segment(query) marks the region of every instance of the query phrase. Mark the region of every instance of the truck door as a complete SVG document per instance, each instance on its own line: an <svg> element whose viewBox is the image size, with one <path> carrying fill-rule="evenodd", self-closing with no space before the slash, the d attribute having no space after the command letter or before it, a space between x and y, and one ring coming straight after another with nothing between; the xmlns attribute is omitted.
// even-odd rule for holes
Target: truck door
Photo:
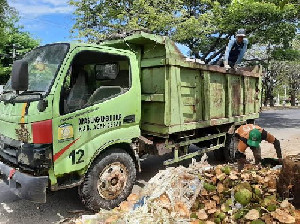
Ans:
<svg viewBox="0 0 300 224"><path fill-rule="evenodd" d="M85 48L77 48L70 57L64 72L65 74L60 78L56 93L55 91L53 128L53 151L54 173L56 175L72 173L74 171L85 170L99 152L111 144L121 142L127 142L140 135L139 127L140 113L140 87L138 70L133 68L138 66L134 57L110 49L110 50L87 47Z"/></svg>

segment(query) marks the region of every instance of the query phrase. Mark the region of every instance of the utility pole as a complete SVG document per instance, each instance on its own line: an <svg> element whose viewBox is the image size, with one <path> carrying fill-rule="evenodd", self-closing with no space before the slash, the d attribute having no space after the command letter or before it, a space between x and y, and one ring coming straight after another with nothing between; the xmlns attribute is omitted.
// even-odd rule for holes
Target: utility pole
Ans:
<svg viewBox="0 0 300 224"><path fill-rule="evenodd" d="M285 98L286 101L287 97L287 93L286 95L287 91L286 93L286 87L288 86L284 85L283 88L284 86Z"/></svg>
<svg viewBox="0 0 300 224"><path fill-rule="evenodd" d="M12 60L14 61L16 57L16 51L15 44L12 44Z"/></svg>

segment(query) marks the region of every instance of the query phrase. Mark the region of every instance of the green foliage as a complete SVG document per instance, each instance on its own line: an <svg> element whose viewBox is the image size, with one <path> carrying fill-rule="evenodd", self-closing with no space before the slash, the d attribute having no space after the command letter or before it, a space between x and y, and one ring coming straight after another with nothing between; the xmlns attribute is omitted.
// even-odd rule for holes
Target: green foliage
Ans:
<svg viewBox="0 0 300 224"><path fill-rule="evenodd" d="M295 102L296 98L299 93L300 89L300 60L295 60L293 61L279 61L278 63L282 64L281 65L281 69L277 78L279 83L282 85L284 85L288 86L288 89L292 106L295 106Z"/></svg>
<svg viewBox="0 0 300 224"><path fill-rule="evenodd" d="M108 1L86 0L71 0L70 4L76 8L75 12L76 22L72 31L75 36L76 32L78 38L93 42L139 29L144 29L151 32L170 36L174 40L187 46L191 49L191 55L206 60L207 63L222 57L229 39L235 34L236 30L242 27L247 30L251 44L270 44L281 45L285 48L289 46L295 35L300 13L300 8L296 1L282 0L196 0L192 1L188 0L123 0L119 1L115 0Z"/></svg>
<svg viewBox="0 0 300 224"><path fill-rule="evenodd" d="M0 42L0 84L5 84L9 77L11 70L11 65L14 59L20 58L26 53L35 47L39 45L39 41L32 38L28 32L22 31L22 27L17 25L19 19L18 14L13 8L9 7L6 0L1 0L0 5L0 21L0 37L1 35ZM12 57L15 55L15 58Z"/></svg>
<svg viewBox="0 0 300 224"><path fill-rule="evenodd" d="M300 51L299 51L295 49L289 48L286 49L282 48L276 48L272 53L272 57L274 60L283 61L287 60L289 61L300 60Z"/></svg>

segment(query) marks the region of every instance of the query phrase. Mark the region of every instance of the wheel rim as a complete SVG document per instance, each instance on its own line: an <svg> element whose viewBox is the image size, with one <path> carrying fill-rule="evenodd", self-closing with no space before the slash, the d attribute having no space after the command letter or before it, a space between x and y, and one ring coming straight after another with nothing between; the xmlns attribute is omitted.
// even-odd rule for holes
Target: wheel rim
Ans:
<svg viewBox="0 0 300 224"><path fill-rule="evenodd" d="M101 197L107 200L109 200L117 198L124 189L127 183L128 174L128 170L127 169L122 163L118 162L114 162L106 166L100 174L97 183L97 188L99 193Z"/></svg>

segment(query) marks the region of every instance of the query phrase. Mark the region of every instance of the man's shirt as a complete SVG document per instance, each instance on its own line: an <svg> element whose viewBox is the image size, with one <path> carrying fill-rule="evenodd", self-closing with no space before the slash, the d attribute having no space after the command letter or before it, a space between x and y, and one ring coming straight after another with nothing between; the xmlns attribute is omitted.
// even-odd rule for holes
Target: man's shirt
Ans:
<svg viewBox="0 0 300 224"><path fill-rule="evenodd" d="M235 132L236 136L238 137L239 141L237 148L241 153L244 153L247 148L248 148L247 141L249 139L249 135L250 131L254 129L254 128L259 130L262 134L262 140L264 140L268 142L273 144L275 140L275 137L266 131L262 128L257 125L250 124L246 124L239 127Z"/></svg>
<svg viewBox="0 0 300 224"><path fill-rule="evenodd" d="M242 60L247 49L248 41L249 40L245 38L244 40L243 38L243 43L239 44L238 44L236 39L230 40L226 49L225 55L225 59L223 60L228 61L230 58L230 56L237 57L237 60L235 61L233 61L233 63L238 64L240 64ZM241 48L238 55L231 55L234 54L237 52L236 50L237 47L241 47Z"/></svg>

